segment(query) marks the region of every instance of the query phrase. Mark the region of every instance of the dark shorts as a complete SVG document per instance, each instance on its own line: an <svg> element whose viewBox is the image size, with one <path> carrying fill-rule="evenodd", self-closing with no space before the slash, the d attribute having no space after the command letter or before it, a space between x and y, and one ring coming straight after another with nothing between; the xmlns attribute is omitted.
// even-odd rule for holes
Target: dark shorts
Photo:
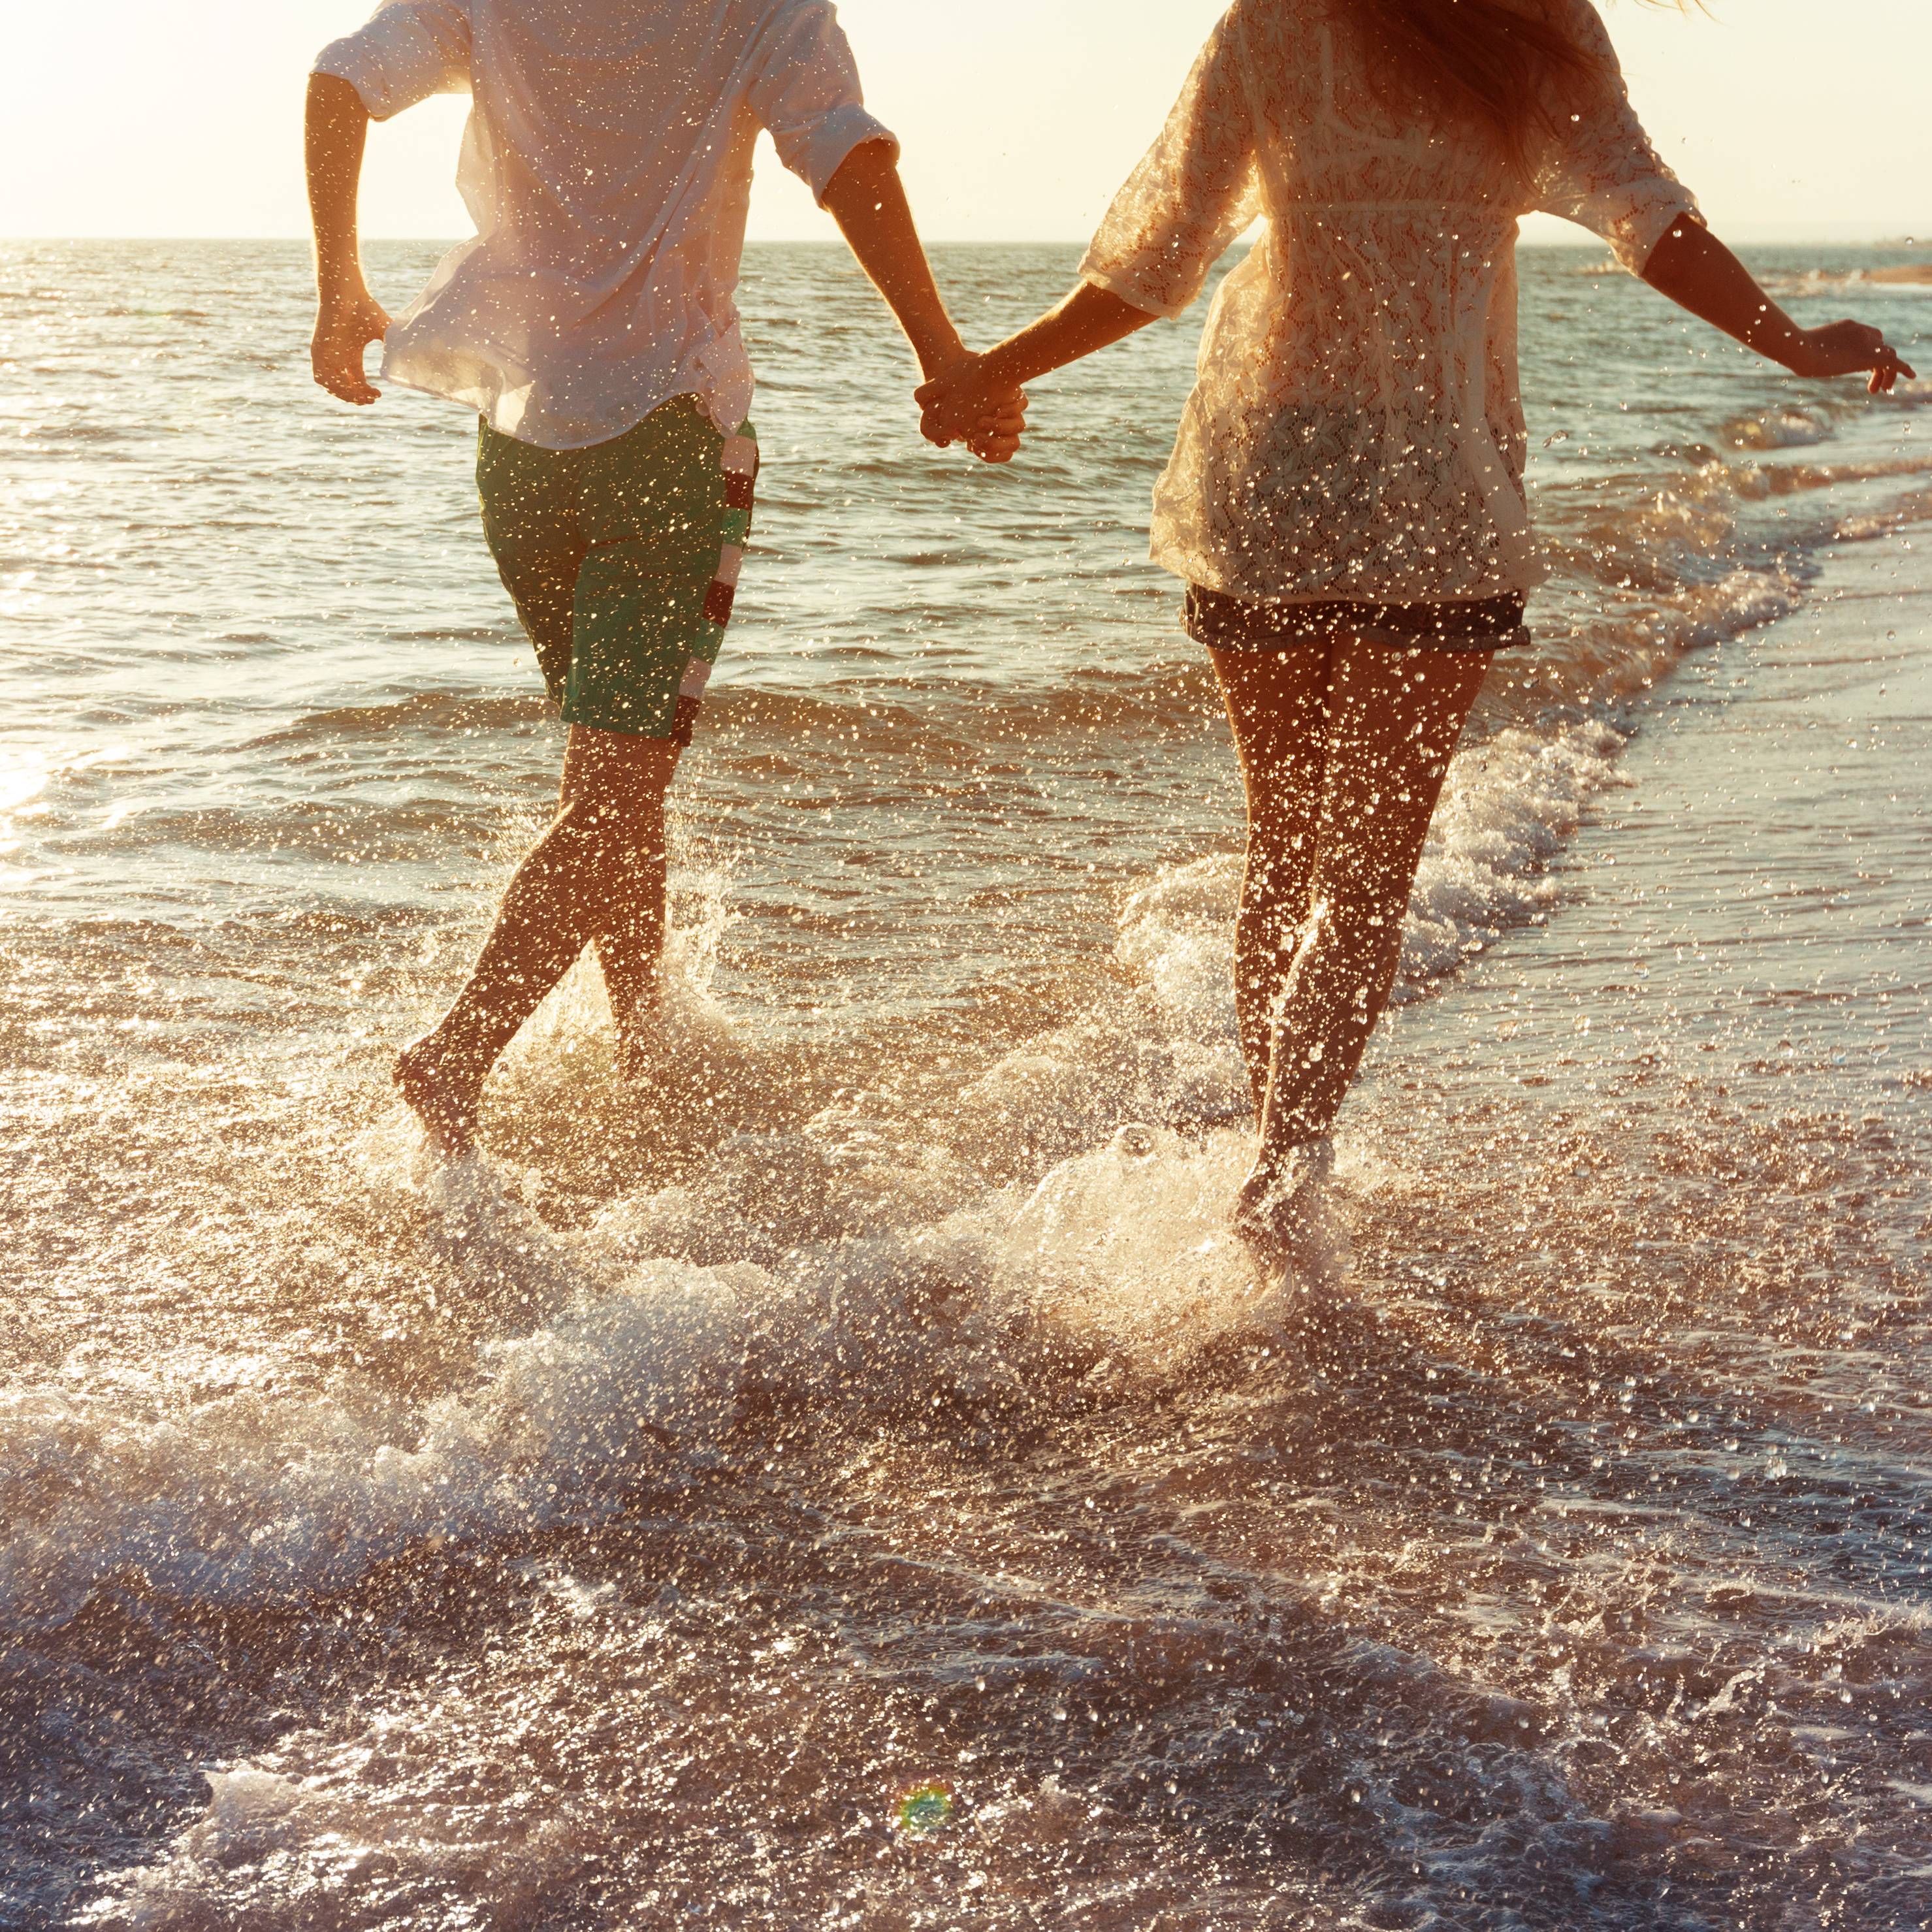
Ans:
<svg viewBox="0 0 1932 1932"><path fill-rule="evenodd" d="M535 649L548 687L566 722L688 744L706 681L722 644L750 525L758 451L749 422L730 437L722 434L693 396L668 400L622 435L586 448L556 452L480 427L477 475L485 536L501 576Z"/></svg>
<svg viewBox="0 0 1932 1932"><path fill-rule="evenodd" d="M1204 645L1269 652L1327 643L1343 636L1396 648L1486 652L1530 641L1524 626L1525 597L1520 592L1480 599L1391 604L1341 599L1296 602L1250 598L1188 585L1182 623L1189 636Z"/></svg>

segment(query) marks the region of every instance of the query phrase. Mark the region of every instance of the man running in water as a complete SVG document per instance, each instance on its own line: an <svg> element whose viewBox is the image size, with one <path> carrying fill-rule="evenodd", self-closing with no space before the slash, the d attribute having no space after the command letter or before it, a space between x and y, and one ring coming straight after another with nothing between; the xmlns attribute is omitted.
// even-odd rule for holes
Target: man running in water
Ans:
<svg viewBox="0 0 1932 1932"><path fill-rule="evenodd" d="M482 1084L500 1053L588 943L598 954L626 1063L633 1064L657 1011L665 896L664 797L724 635L750 524L758 452L748 414L753 381L734 304L757 134L769 129L784 164L808 182L896 314L929 380L966 356L934 285L896 172L896 139L864 109L854 61L828 0L386 0L363 28L327 47L314 64L307 100L307 160L320 298L311 354L316 381L346 402L378 400L362 369L367 344L382 338L386 379L462 404L480 416L478 479L486 537L568 730L558 816L516 871L470 981L441 1024L401 1052L394 1078L436 1148L458 1155L473 1145ZM458 178L479 232L446 256L417 299L394 324L369 293L359 260L356 208L367 125L441 91L473 95ZM983 418L969 445L988 461L1010 458L1023 428L1024 398L1016 391Z"/></svg>

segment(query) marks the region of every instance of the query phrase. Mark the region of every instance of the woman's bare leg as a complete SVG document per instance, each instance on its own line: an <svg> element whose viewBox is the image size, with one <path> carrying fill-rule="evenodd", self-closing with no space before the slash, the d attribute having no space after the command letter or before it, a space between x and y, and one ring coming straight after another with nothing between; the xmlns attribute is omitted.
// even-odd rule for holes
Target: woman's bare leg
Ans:
<svg viewBox="0 0 1932 1932"><path fill-rule="evenodd" d="M573 724L567 748L559 816L512 875L493 930L467 984L442 1022L399 1055L394 1078L440 1149L459 1154L472 1144L482 1086L496 1059L590 941L596 938L618 977L610 992L622 1026L629 1024L654 979L663 919L664 799L681 748L676 742Z"/></svg>
<svg viewBox="0 0 1932 1932"><path fill-rule="evenodd" d="M1238 1033L1259 1126L1268 1090L1275 1014L1308 911L1324 763L1329 651L1326 645L1314 644L1282 652L1208 647L1222 692L1242 772L1247 810L1247 841L1234 945L1234 986Z"/></svg>
<svg viewBox="0 0 1932 1932"><path fill-rule="evenodd" d="M1385 1004L1399 961L1403 917L1447 766L1488 667L1490 653L1397 649L1349 640L1334 646L1330 662L1325 752L1306 925L1276 1018L1256 1178L1259 1181L1280 1171L1294 1148L1326 1136Z"/></svg>

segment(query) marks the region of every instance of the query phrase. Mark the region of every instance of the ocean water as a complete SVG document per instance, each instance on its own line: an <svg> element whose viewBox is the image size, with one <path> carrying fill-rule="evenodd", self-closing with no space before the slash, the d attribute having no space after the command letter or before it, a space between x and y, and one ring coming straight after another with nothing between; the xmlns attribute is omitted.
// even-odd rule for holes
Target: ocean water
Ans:
<svg viewBox="0 0 1932 1932"><path fill-rule="evenodd" d="M450 998L555 784L560 740L477 533L461 413L400 392L352 413L308 382L304 251L280 244L72 243L0 250L0 1925L161 1928L1906 1928L1932 1916L1932 1487L1928 754L1932 754L1932 381L1878 402L1756 365L1581 250L1526 253L1522 306L1534 496L1556 574L1534 604L1536 650L1499 659L1463 746L1410 911L1400 996L1342 1118L1340 1195L1354 1260L1331 1318L1286 1336L1256 1300L1225 1226L1244 1136L1227 972L1238 793L1210 680L1144 549L1145 504L1187 382L1198 315L1040 384L1022 460L989 470L919 442L891 325L836 248L754 248L744 290L766 468L738 616L676 797L672 1037L644 1082L618 1081L594 969L559 989L493 1085L482 1163L430 1163L386 1085L389 1056ZM1856 312L1932 364L1932 290L1861 280L1909 252L1808 250L1753 258L1803 320ZM1003 333L1064 288L1074 250L960 247L935 253L970 338ZM372 248L378 292L404 298L435 251Z"/></svg>

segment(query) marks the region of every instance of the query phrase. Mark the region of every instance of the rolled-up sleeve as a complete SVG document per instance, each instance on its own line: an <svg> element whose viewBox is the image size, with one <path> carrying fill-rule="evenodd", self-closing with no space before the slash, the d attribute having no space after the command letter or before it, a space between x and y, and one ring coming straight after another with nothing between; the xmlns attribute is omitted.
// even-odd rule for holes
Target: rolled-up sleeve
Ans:
<svg viewBox="0 0 1932 1932"><path fill-rule="evenodd" d="M837 168L854 148L874 140L886 142L898 156L898 139L864 107L856 64L830 0L793 0L776 9L755 50L750 104L760 123L770 132L783 165L803 179L820 204Z"/></svg>
<svg viewBox="0 0 1932 1932"><path fill-rule="evenodd" d="M1214 262L1261 210L1251 107L1239 64L1244 57L1238 10L1230 10L1208 40L1160 136L1116 196L1080 264L1082 277L1144 312L1165 318L1178 316L1197 298Z"/></svg>
<svg viewBox="0 0 1932 1932"><path fill-rule="evenodd" d="M467 92L470 85L470 22L464 0L384 0L367 22L357 31L331 44L316 57L310 71L340 77L353 86L373 118L384 120L434 94Z"/></svg>
<svg viewBox="0 0 1932 1932"><path fill-rule="evenodd" d="M1559 14L1575 44L1598 65L1602 78L1586 89L1562 88L1551 107L1552 133L1545 146L1535 184L1535 207L1589 228L1607 242L1622 265L1639 274L1654 248L1677 220L1685 215L1701 221L1695 198L1663 161L1634 110L1614 49L1599 15L1588 0L1565 0Z"/></svg>

